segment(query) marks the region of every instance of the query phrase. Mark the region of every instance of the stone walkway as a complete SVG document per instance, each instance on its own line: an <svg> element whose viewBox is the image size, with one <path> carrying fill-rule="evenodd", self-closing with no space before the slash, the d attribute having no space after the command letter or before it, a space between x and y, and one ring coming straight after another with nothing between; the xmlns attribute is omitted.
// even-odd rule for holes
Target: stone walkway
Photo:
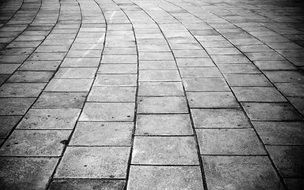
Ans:
<svg viewBox="0 0 304 190"><path fill-rule="evenodd" d="M286 0L64 0L2 0L0 6L0 124L0 189L49 189L54 190L115 189L222 190L304 190L304 127L303 123L304 107L304 20L302 5Z"/></svg>

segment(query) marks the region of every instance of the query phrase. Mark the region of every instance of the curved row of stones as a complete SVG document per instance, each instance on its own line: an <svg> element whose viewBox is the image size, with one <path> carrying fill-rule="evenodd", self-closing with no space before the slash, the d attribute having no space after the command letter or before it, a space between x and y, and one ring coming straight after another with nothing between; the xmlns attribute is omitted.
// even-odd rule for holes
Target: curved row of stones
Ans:
<svg viewBox="0 0 304 190"><path fill-rule="evenodd" d="M275 21L265 10L255 13L244 11L237 16L238 4L211 4L204 1L164 0L160 1L124 0L61 0L25 1L12 2L16 6L4 19L0 27L1 47L0 68L1 74L0 101L1 145L0 152L0 172L1 184L4 188L53 189L81 188L128 189L214 189L223 188L250 189L297 189L303 182L303 113L303 66L302 47L295 42L296 30L284 25L285 17Z"/></svg>

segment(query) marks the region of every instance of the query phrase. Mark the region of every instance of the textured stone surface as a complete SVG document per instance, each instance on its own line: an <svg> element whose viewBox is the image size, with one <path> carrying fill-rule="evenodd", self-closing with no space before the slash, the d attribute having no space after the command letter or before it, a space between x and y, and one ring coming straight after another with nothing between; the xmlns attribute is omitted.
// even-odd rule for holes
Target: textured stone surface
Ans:
<svg viewBox="0 0 304 190"><path fill-rule="evenodd" d="M82 189L89 190L99 189L102 190L112 189L119 190L123 190L125 186L125 181L123 180L111 180L91 179L54 179L56 180L52 181L49 189L52 190L84 190Z"/></svg>
<svg viewBox="0 0 304 190"><path fill-rule="evenodd" d="M138 109L138 113L187 113L188 111L185 98L183 97L141 97L139 98Z"/></svg>

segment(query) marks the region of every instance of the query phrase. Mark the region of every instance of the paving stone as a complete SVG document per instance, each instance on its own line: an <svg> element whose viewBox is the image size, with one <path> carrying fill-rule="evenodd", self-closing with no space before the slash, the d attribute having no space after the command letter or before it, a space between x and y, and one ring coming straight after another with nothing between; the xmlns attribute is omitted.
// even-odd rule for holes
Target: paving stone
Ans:
<svg viewBox="0 0 304 190"><path fill-rule="evenodd" d="M17 71L17 68L21 65L19 64L0 64L0 74L12 74L16 69Z"/></svg>
<svg viewBox="0 0 304 190"><path fill-rule="evenodd" d="M5 75L7 74L4 75L0 74L0 85L1 85L5 82L7 78L9 78L10 75Z"/></svg>
<svg viewBox="0 0 304 190"><path fill-rule="evenodd" d="M225 76L229 85L232 86L271 86L271 84L266 77L262 74L225 74Z"/></svg>
<svg viewBox="0 0 304 190"><path fill-rule="evenodd" d="M193 50L192 48L192 50L188 49L184 49L182 50L174 50L173 52L175 57L177 58L194 57L208 57L208 54L202 49Z"/></svg>
<svg viewBox="0 0 304 190"><path fill-rule="evenodd" d="M280 190L284 190L283 186L269 160L267 156L256 156L252 157L246 156L203 156L203 161L206 178L208 189L213 190L221 188L222 189L228 188L235 189L243 189L252 190L259 189Z"/></svg>
<svg viewBox="0 0 304 190"><path fill-rule="evenodd" d="M173 56L171 52L140 52L139 55L139 59L140 61L147 60L154 60L152 61L159 60L172 60L170 61L174 60Z"/></svg>
<svg viewBox="0 0 304 190"><path fill-rule="evenodd" d="M133 150L132 157L132 164L143 164L164 165L197 165L199 164L197 155L196 144L193 137L140 137L136 136L134 140Z"/></svg>
<svg viewBox="0 0 304 190"><path fill-rule="evenodd" d="M175 167L169 166L131 166L130 170L130 174L128 184L128 189L140 189L144 190L151 189L152 186L156 189L187 189L200 190L204 189L202 180L200 168L197 166L173 166Z"/></svg>
<svg viewBox="0 0 304 190"><path fill-rule="evenodd" d="M109 123L103 122L79 122L76 127L76 129L73 135L71 140L70 145L91 146L131 146L131 142L132 132L134 124L130 122L107 122Z"/></svg>
<svg viewBox="0 0 304 190"><path fill-rule="evenodd" d="M94 78L95 74L97 70L96 68L60 68L56 73L55 78L86 78L86 79L90 78Z"/></svg>
<svg viewBox="0 0 304 190"><path fill-rule="evenodd" d="M303 154L303 146L266 146L271 158L278 169L280 173L283 177L298 177L303 178L304 174L304 166L303 159L304 155Z"/></svg>
<svg viewBox="0 0 304 190"><path fill-rule="evenodd" d="M0 107L0 115L23 115L34 102L35 100L35 98L0 98L0 105L2 105L2 107Z"/></svg>
<svg viewBox="0 0 304 190"><path fill-rule="evenodd" d="M174 61L140 61L139 64L139 69L142 70L171 70L169 69L175 70L177 69L176 64Z"/></svg>
<svg viewBox="0 0 304 190"><path fill-rule="evenodd" d="M21 121L17 127L17 129L73 129L75 125L77 119L79 115L80 111L79 109L31 109L25 116Z"/></svg>
<svg viewBox="0 0 304 190"><path fill-rule="evenodd" d="M48 82L52 76L53 74L53 72L47 72L29 71L17 71L10 77L8 81L11 82L36 82L41 83Z"/></svg>
<svg viewBox="0 0 304 190"><path fill-rule="evenodd" d="M304 136L303 138L304 131L303 127L302 127L304 123L302 122L253 122L253 124L264 144L273 145L304 145Z"/></svg>
<svg viewBox="0 0 304 190"><path fill-rule="evenodd" d="M284 102L288 101L279 93L279 91L272 87L233 87L232 89L235 94L235 95L238 100L238 101L255 102Z"/></svg>
<svg viewBox="0 0 304 190"><path fill-rule="evenodd" d="M284 180L286 184L288 189L291 190L296 190L303 189L304 187L304 180L300 178L288 178L284 179Z"/></svg>
<svg viewBox="0 0 304 190"><path fill-rule="evenodd" d="M47 83L4 83L0 88L0 97L38 97L41 92L46 84Z"/></svg>
<svg viewBox="0 0 304 190"><path fill-rule="evenodd" d="M51 53L63 52L67 52L69 49L69 47L67 46L61 46L63 45L59 46L61 45L47 46L42 45L38 47L35 52Z"/></svg>
<svg viewBox="0 0 304 190"><path fill-rule="evenodd" d="M135 64L102 64L99 69L98 72L98 73L107 74L136 74L137 72L137 65Z"/></svg>
<svg viewBox="0 0 304 190"><path fill-rule="evenodd" d="M92 49L82 50L77 50L73 49L75 50L69 50L69 51L66 57L77 57L75 58L84 57L93 57L100 58L101 56L101 50Z"/></svg>
<svg viewBox="0 0 304 190"><path fill-rule="evenodd" d="M220 64L218 66L221 72L227 74L235 73L246 74L253 74L260 73L260 71L252 64Z"/></svg>
<svg viewBox="0 0 304 190"><path fill-rule="evenodd" d="M193 108L235 108L239 107L239 106L236 100L231 92L187 92L187 95L190 107Z"/></svg>
<svg viewBox="0 0 304 190"><path fill-rule="evenodd" d="M216 64L232 64L237 63L239 64L250 63L250 60L243 55L240 55L236 54L234 55L212 55L212 58Z"/></svg>
<svg viewBox="0 0 304 190"><path fill-rule="evenodd" d="M177 58L176 61L179 67L200 67L211 66L215 66L211 59L209 58L204 57L202 58Z"/></svg>
<svg viewBox="0 0 304 190"><path fill-rule="evenodd" d="M119 55L117 54L126 55L124 54L129 55L137 55L136 48L105 48L103 54L104 55Z"/></svg>
<svg viewBox="0 0 304 190"><path fill-rule="evenodd" d="M295 108L303 115L304 113L304 97L288 97L288 99Z"/></svg>
<svg viewBox="0 0 304 190"><path fill-rule="evenodd" d="M112 178L125 178L127 170L130 148L128 147L68 147L59 165L56 173L54 178Z"/></svg>
<svg viewBox="0 0 304 190"><path fill-rule="evenodd" d="M1 187L3 190L16 189L45 189L56 166L58 159L56 158L29 158L7 157L2 157L0 160L0 171Z"/></svg>
<svg viewBox="0 0 304 190"><path fill-rule="evenodd" d="M85 101L86 95L86 93L77 93L61 92L57 93L49 92L43 92L39 97L35 104L34 104L33 108L45 108L49 109L62 108L82 108L83 105Z"/></svg>
<svg viewBox="0 0 304 190"><path fill-rule="evenodd" d="M140 113L188 113L187 105L186 101L184 97L139 97L138 108L137 112Z"/></svg>
<svg viewBox="0 0 304 190"><path fill-rule="evenodd" d="M135 134L138 135L191 135L194 133L193 132L189 115L185 114L178 114L174 115L172 114L169 115L163 114L161 115L138 115L137 118L136 129Z"/></svg>
<svg viewBox="0 0 304 190"><path fill-rule="evenodd" d="M135 106L134 103L86 103L83 109L83 111L81 115L79 120L82 121L133 121L134 115L134 110Z"/></svg>
<svg viewBox="0 0 304 190"><path fill-rule="evenodd" d="M264 70L296 70L296 69L292 64L287 61L254 61L254 63L259 69Z"/></svg>
<svg viewBox="0 0 304 190"><path fill-rule="evenodd" d="M182 78L193 77L193 78L200 77L221 77L221 73L219 71L216 67L188 67L186 68L181 68L180 70Z"/></svg>
<svg viewBox="0 0 304 190"><path fill-rule="evenodd" d="M137 76L135 75L101 75L99 73L95 79L93 86L109 86L113 85L122 86L136 86L137 80Z"/></svg>
<svg viewBox="0 0 304 190"><path fill-rule="evenodd" d="M93 87L89 93L87 101L108 102L135 102L136 87L132 87L112 86L103 86L101 87Z"/></svg>
<svg viewBox="0 0 304 190"><path fill-rule="evenodd" d="M273 121L288 120L296 120L300 119L300 117L296 111L290 104L284 103L242 103L242 105L247 114L251 120L269 120Z"/></svg>
<svg viewBox="0 0 304 190"><path fill-rule="evenodd" d="M61 66L62 67L97 67L99 64L100 58L65 58Z"/></svg>
<svg viewBox="0 0 304 190"><path fill-rule="evenodd" d="M63 60L63 59L65 55L65 53L61 53L57 52L58 53L35 53L29 57L29 60L35 61L36 60L46 60L44 61L48 60L50 61L52 60L56 61L56 60L60 61Z"/></svg>
<svg viewBox="0 0 304 190"><path fill-rule="evenodd" d="M131 63L136 64L137 62L137 56L135 55L103 55L101 62L103 64L107 64L118 63L120 64L125 63L129 63L129 64Z"/></svg>
<svg viewBox="0 0 304 190"><path fill-rule="evenodd" d="M62 130L58 131L54 130L15 130L9 138L0 149L0 154L8 156L60 156L62 152L65 145L64 145L63 141L67 141L69 136L71 132L70 130Z"/></svg>
<svg viewBox="0 0 304 190"><path fill-rule="evenodd" d="M178 82L141 82L139 83L138 96L184 96L184 93L182 83Z"/></svg>
<svg viewBox="0 0 304 190"><path fill-rule="evenodd" d="M0 116L0 138L6 138L9 134L11 131L19 121L21 118L21 116Z"/></svg>
<svg viewBox="0 0 304 190"><path fill-rule="evenodd" d="M195 128L249 128L251 127L245 115L241 110L237 109L191 109L191 113L192 115Z"/></svg>
<svg viewBox="0 0 304 190"><path fill-rule="evenodd" d="M43 71L55 71L60 64L62 62L58 61L27 61L23 63L19 69L19 70L24 71L32 71L36 70Z"/></svg>
<svg viewBox="0 0 304 190"><path fill-rule="evenodd" d="M198 137L198 140L200 148L201 154L229 155L255 155L266 154L262 144L259 140L253 129L196 129Z"/></svg>
<svg viewBox="0 0 304 190"><path fill-rule="evenodd" d="M123 180L114 180L94 179L56 179L51 182L49 190L84 190L82 189L91 190L98 189L103 190L112 189L119 190L123 190L125 186L125 181Z"/></svg>
<svg viewBox="0 0 304 190"><path fill-rule="evenodd" d="M49 83L45 89L45 91L54 92L87 92L89 91L93 81L93 79L52 79Z"/></svg>
<svg viewBox="0 0 304 190"><path fill-rule="evenodd" d="M27 57L27 55L12 55L6 56L8 55L4 55L0 57L0 64L19 64L23 63L23 62Z"/></svg>
<svg viewBox="0 0 304 190"><path fill-rule="evenodd" d="M177 70L143 70L139 72L139 81L181 81L179 74Z"/></svg>
<svg viewBox="0 0 304 190"><path fill-rule="evenodd" d="M229 87L228 86L223 78L186 78L182 81L184 81L185 89L187 91L230 91Z"/></svg>
<svg viewBox="0 0 304 190"><path fill-rule="evenodd" d="M304 75L296 71L265 71L264 73L270 80L271 81L275 83L280 82L300 83L303 83L304 81Z"/></svg>
<svg viewBox="0 0 304 190"><path fill-rule="evenodd" d="M275 85L284 95L289 96L302 96L300 97L304 96L304 84L294 83L276 83Z"/></svg>

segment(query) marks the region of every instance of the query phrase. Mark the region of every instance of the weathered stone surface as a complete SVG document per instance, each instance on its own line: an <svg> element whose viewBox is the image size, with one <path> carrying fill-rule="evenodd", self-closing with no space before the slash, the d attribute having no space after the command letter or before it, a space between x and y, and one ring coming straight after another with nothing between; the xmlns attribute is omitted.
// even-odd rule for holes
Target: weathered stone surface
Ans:
<svg viewBox="0 0 304 190"><path fill-rule="evenodd" d="M184 97L140 97L138 101L138 108L137 112L140 113L188 113L188 110L186 100Z"/></svg>
<svg viewBox="0 0 304 190"><path fill-rule="evenodd" d="M231 92L187 92L187 95L189 103L191 108L235 108L239 107L239 106L236 100Z"/></svg>
<svg viewBox="0 0 304 190"><path fill-rule="evenodd" d="M201 174L200 168L197 166L173 166L175 167L169 166L131 166L130 170L130 174L128 184L128 189L138 189L147 190L152 188L159 189L187 189L200 190L204 189Z"/></svg>
<svg viewBox="0 0 304 190"><path fill-rule="evenodd" d="M140 82L139 85L138 95L141 96L184 96L184 93L182 84L179 82Z"/></svg>
<svg viewBox="0 0 304 190"><path fill-rule="evenodd" d="M0 116L0 138L6 138L7 136L15 126L21 118L21 116Z"/></svg>
<svg viewBox="0 0 304 190"><path fill-rule="evenodd" d="M36 98L0 98L0 105L2 105L0 108L0 115L21 115L25 114L29 107L34 103L35 99Z"/></svg>
<svg viewBox="0 0 304 190"><path fill-rule="evenodd" d="M185 67L180 69L181 75L183 78L192 77L192 78L199 77L221 77L221 73L219 71L216 67Z"/></svg>
<svg viewBox="0 0 304 190"><path fill-rule="evenodd" d="M179 74L177 70L143 70L139 72L139 81L181 81Z"/></svg>
<svg viewBox="0 0 304 190"><path fill-rule="evenodd" d="M232 86L271 86L271 84L265 76L261 74L226 74L225 76L229 85Z"/></svg>
<svg viewBox="0 0 304 190"><path fill-rule="evenodd" d="M20 70L29 71L33 70L48 71L55 71L61 62L59 61L26 61L26 62L22 64L22 66L18 69Z"/></svg>
<svg viewBox="0 0 304 190"><path fill-rule="evenodd" d="M105 74L136 74L137 72L137 65L135 64L102 64L99 69L98 72L98 73Z"/></svg>
<svg viewBox="0 0 304 190"><path fill-rule="evenodd" d="M89 91L90 88L93 81L92 79L52 79L47 86L45 90L45 91L56 92L85 92Z"/></svg>
<svg viewBox="0 0 304 190"><path fill-rule="evenodd" d="M61 66L64 67L97 67L99 64L100 58L65 58Z"/></svg>
<svg viewBox="0 0 304 190"><path fill-rule="evenodd" d="M136 83L137 77L135 74L125 75L102 75L98 74L94 82L93 86L107 86L111 85L124 86L136 86Z"/></svg>
<svg viewBox="0 0 304 190"><path fill-rule="evenodd" d="M86 97L86 93L78 93L72 92L74 93L66 92L55 92L57 93L51 92L43 92L40 96L36 102L33 106L33 108L44 108L48 109L61 108L82 108L83 105Z"/></svg>
<svg viewBox="0 0 304 190"><path fill-rule="evenodd" d="M199 164L197 152L196 148L196 144L193 137L135 137L134 141L132 159L132 164L142 164L165 165L194 165Z"/></svg>
<svg viewBox="0 0 304 190"><path fill-rule="evenodd" d="M235 94L236 98L240 101L251 102L284 102L288 101L283 97L278 90L272 87L233 87L232 89Z"/></svg>
<svg viewBox="0 0 304 190"><path fill-rule="evenodd" d="M17 71L10 77L8 81L11 82L36 82L40 83L47 82L49 81L53 74L53 72L49 72L27 71Z"/></svg>
<svg viewBox="0 0 304 190"><path fill-rule="evenodd" d="M185 80L184 78L185 90L188 91L231 91L223 78L186 78Z"/></svg>
<svg viewBox="0 0 304 190"><path fill-rule="evenodd" d="M97 189L102 190L112 189L119 190L123 190L125 186L125 181L123 180L113 180L95 179L56 179L51 182L49 190L54 190L93 190Z"/></svg>
<svg viewBox="0 0 304 190"><path fill-rule="evenodd" d="M68 147L59 165L56 173L54 178L126 178L127 167L129 156L130 148L126 147Z"/></svg>
<svg viewBox="0 0 304 190"><path fill-rule="evenodd" d="M0 97L38 97L38 96L46 85L46 83L4 83L0 88Z"/></svg>
<svg viewBox="0 0 304 190"><path fill-rule="evenodd" d="M135 102L135 98L136 88L134 87L111 86L103 86L101 87L93 87L90 92L88 96L88 101L101 102Z"/></svg>
<svg viewBox="0 0 304 190"><path fill-rule="evenodd" d="M95 74L97 70L96 68L60 68L56 73L55 78L81 78L85 79L94 78Z"/></svg>

